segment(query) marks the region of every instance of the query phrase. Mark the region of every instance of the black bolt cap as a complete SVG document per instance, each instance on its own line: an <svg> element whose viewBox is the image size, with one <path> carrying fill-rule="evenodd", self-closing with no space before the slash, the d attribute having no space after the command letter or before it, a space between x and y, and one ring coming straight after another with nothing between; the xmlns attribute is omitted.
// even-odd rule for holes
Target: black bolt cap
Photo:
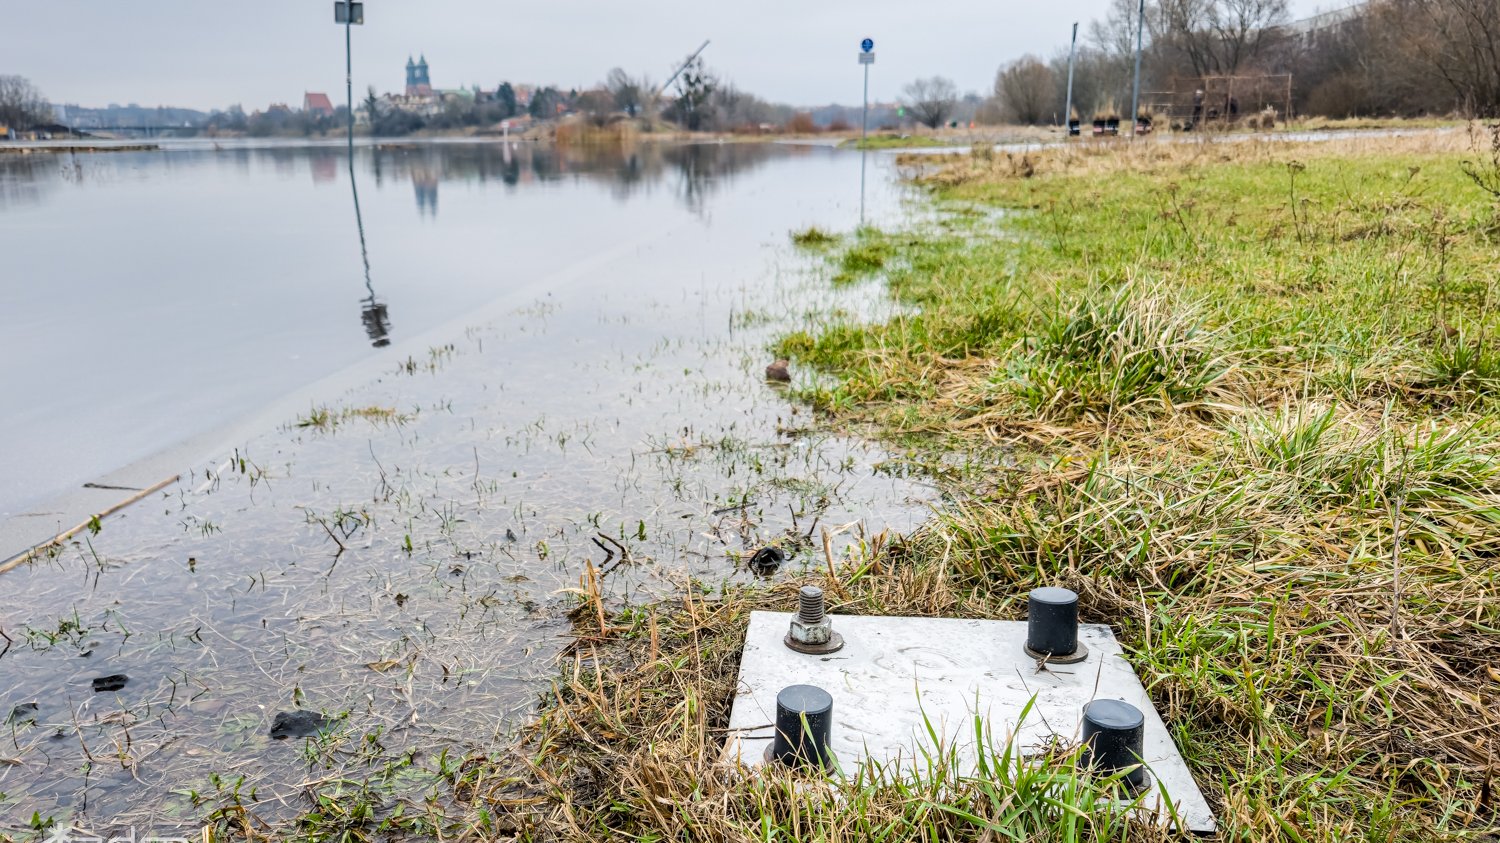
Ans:
<svg viewBox="0 0 1500 843"><path fill-rule="evenodd" d="M813 766L828 767L833 758L830 747L833 699L827 691L812 685L793 685L783 689L777 696L776 733L770 753L771 758L789 766L798 767Z"/></svg>
<svg viewBox="0 0 1500 843"><path fill-rule="evenodd" d="M1129 769L1123 778L1130 787L1138 790L1148 785L1148 777L1143 763L1145 718L1141 710L1124 701L1111 699L1097 699L1084 706L1083 713L1082 738L1085 744L1084 761L1097 770L1108 773Z"/></svg>
<svg viewBox="0 0 1500 843"><path fill-rule="evenodd" d="M1028 624L1027 647L1038 654L1049 656L1068 656L1078 651L1078 595L1071 590L1054 587L1043 587L1031 590L1028 601Z"/></svg>

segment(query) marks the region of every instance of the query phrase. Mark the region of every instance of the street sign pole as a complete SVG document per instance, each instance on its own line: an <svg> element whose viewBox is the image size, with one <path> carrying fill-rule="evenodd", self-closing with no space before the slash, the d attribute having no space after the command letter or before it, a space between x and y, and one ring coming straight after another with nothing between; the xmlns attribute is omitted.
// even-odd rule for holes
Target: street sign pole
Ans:
<svg viewBox="0 0 1500 843"><path fill-rule="evenodd" d="M869 70L875 59L873 39L866 38L861 41L861 50L858 59L864 70L864 80L861 135L861 186L860 209L860 228L864 228L865 210L866 161L868 154L866 146L868 127L868 92Z"/></svg>
<svg viewBox="0 0 1500 843"><path fill-rule="evenodd" d="M868 123L868 91L869 69L870 65L867 63L863 65L864 73L864 86L862 114L862 132L861 137L863 145L867 137Z"/></svg>
<svg viewBox="0 0 1500 843"><path fill-rule="evenodd" d="M1137 134L1139 122L1139 101L1142 43L1144 19L1144 0L1140 0L1138 5L1137 28L1137 41L1135 55L1134 76L1132 100L1131 127L1131 137L1134 138Z"/></svg>
<svg viewBox="0 0 1500 843"><path fill-rule="evenodd" d="M867 137L868 125L868 86L870 65L874 63L875 56L873 51L874 43L872 39L866 38L861 41L861 52L858 59L864 70L864 87L862 117L862 131L861 136L862 146Z"/></svg>
<svg viewBox="0 0 1500 843"><path fill-rule="evenodd" d="M1064 119L1065 137L1071 137L1072 117L1071 119L1074 75L1074 66L1076 51L1076 42L1078 23L1074 22L1072 26L1072 37L1069 56L1066 101Z"/></svg>

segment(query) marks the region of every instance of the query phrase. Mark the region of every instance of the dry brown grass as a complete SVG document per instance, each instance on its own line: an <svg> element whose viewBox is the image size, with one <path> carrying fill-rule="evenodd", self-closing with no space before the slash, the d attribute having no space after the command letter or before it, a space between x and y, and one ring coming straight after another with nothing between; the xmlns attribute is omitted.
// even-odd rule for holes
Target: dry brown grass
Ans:
<svg viewBox="0 0 1500 843"><path fill-rule="evenodd" d="M1186 138L1153 135L1139 139L1082 140L1035 150L1012 152L980 147L970 152L937 156L912 154L900 157L901 164L932 170L922 181L942 186L1058 174L1084 178L1098 178L1120 173L1159 174L1188 171L1217 164L1247 164L1284 163L1296 160L1333 159L1375 155L1395 156L1415 154L1464 153L1473 148L1470 134L1459 127L1397 135L1374 134L1298 143L1274 137L1209 135Z"/></svg>

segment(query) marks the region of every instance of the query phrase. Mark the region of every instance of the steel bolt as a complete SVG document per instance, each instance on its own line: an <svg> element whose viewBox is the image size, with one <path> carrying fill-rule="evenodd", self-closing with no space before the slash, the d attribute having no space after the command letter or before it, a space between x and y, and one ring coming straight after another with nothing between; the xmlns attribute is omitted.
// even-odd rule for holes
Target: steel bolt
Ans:
<svg viewBox="0 0 1500 843"><path fill-rule="evenodd" d="M1144 716L1138 708L1121 700L1096 699L1083 707L1082 737L1085 745L1083 760L1088 766L1105 773L1114 773L1124 770L1123 780L1129 787L1138 792L1148 786L1149 779L1143 763L1144 747Z"/></svg>
<svg viewBox="0 0 1500 843"><path fill-rule="evenodd" d="M784 640L788 647L800 652L812 654L824 654L838 651L844 644L843 638L832 630L831 619L827 616L824 594L821 588L809 585L800 588L798 596L798 611L791 621L789 631Z"/></svg>
<svg viewBox="0 0 1500 843"><path fill-rule="evenodd" d="M767 750L767 761L774 760L793 767L827 767L834 758L830 749L833 699L827 691L813 685L794 685L785 688L778 694L776 705L776 731L773 743Z"/></svg>
<svg viewBox="0 0 1500 843"><path fill-rule="evenodd" d="M825 617L825 599L822 589L815 586L802 586L799 591L799 608L798 619L805 624L812 625L821 623Z"/></svg>

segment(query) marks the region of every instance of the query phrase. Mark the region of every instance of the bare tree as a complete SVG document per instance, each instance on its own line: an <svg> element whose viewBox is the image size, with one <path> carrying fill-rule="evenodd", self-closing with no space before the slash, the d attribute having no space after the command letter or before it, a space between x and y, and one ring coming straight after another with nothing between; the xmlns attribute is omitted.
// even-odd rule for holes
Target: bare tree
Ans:
<svg viewBox="0 0 1500 843"><path fill-rule="evenodd" d="M706 116L708 100L718 86L718 80L705 66L701 58L695 57L684 66L673 84L676 89L678 96L669 109L674 119L690 131L697 131L701 128Z"/></svg>
<svg viewBox="0 0 1500 843"><path fill-rule="evenodd" d="M1027 55L998 70L994 86L994 94L1007 118L1017 123L1032 125L1045 124L1057 111L1060 103L1055 100L1056 83L1051 69L1035 56Z"/></svg>
<svg viewBox="0 0 1500 843"><path fill-rule="evenodd" d="M754 128L763 123L779 122L778 109L753 94L741 90L732 81L725 81L714 91L709 100L709 106L713 113L713 122L718 129Z"/></svg>
<svg viewBox="0 0 1500 843"><path fill-rule="evenodd" d="M641 80L630 76L622 68L614 68L607 74L605 87L613 98L616 106L630 116L635 118L645 101L645 86Z"/></svg>
<svg viewBox="0 0 1500 843"><path fill-rule="evenodd" d="M1419 78L1425 73L1452 93L1459 106L1470 113L1482 116L1500 116L1500 0L1385 0L1375 13L1384 26L1398 33L1398 51L1411 61L1408 74Z"/></svg>
<svg viewBox="0 0 1500 843"><path fill-rule="evenodd" d="M51 108L39 90L25 77L10 75L0 75L0 124L15 128L28 128L38 125L48 123L54 118Z"/></svg>
<svg viewBox="0 0 1500 843"><path fill-rule="evenodd" d="M1255 59L1276 36L1278 27L1288 20L1288 0L1217 0L1212 7L1212 27L1218 38L1220 59L1225 73L1233 74Z"/></svg>
<svg viewBox="0 0 1500 843"><path fill-rule="evenodd" d="M947 78L935 76L928 79L917 79L904 88L905 104L917 121L931 128L935 129L942 125L954 109L958 99L958 92L954 83Z"/></svg>
<svg viewBox="0 0 1500 843"><path fill-rule="evenodd" d="M607 125L610 121L612 112L618 104L618 100L607 91L598 89L581 92L575 102L575 109L582 113L591 124L600 127Z"/></svg>
<svg viewBox="0 0 1500 843"><path fill-rule="evenodd" d="M1372 0L1285 26L1288 0L1146 0L1144 21L1148 39L1143 57L1143 71L1148 89L1184 91L1182 77L1288 73L1293 79L1293 111L1337 116L1463 112L1478 116L1500 116L1500 0ZM1128 95L1138 0L1109 0L1105 16L1091 25L1092 45L1079 51L1074 103L1112 111L1107 105ZM1061 79L1066 69L1065 58L1052 60L1053 77Z"/></svg>
<svg viewBox="0 0 1500 843"><path fill-rule="evenodd" d="M1153 50L1177 55L1177 64L1185 64L1196 76L1233 75L1257 56L1275 33L1275 27L1287 21L1288 9L1287 0L1157 0L1147 7L1146 24L1151 33Z"/></svg>

